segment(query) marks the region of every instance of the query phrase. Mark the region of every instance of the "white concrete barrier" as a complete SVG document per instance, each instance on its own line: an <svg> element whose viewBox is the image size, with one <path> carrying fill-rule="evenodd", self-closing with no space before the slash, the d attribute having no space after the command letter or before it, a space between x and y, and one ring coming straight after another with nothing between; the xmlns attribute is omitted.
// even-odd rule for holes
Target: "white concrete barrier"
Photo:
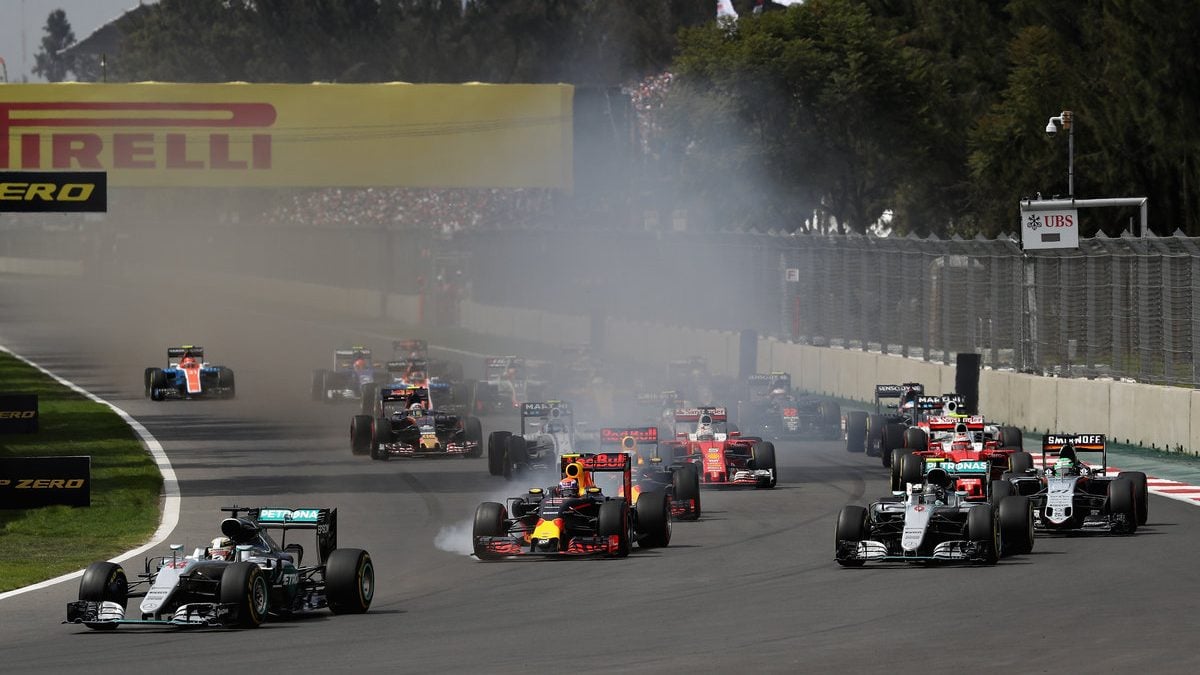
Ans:
<svg viewBox="0 0 1200 675"><path fill-rule="evenodd" d="M79 276L83 274L84 268L82 261L57 260L7 257L0 257L0 273L53 276Z"/></svg>

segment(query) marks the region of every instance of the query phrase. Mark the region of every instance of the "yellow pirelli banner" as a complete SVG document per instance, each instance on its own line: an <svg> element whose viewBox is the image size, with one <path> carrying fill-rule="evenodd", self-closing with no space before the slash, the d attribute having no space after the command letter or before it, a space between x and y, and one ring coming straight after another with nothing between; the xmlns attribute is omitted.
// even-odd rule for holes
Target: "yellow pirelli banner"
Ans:
<svg viewBox="0 0 1200 675"><path fill-rule="evenodd" d="M0 84L0 170L104 170L112 187L304 187L308 186L523 187L570 188L572 179L572 86L564 85L270 84L173 84L169 83L69 84Z"/></svg>

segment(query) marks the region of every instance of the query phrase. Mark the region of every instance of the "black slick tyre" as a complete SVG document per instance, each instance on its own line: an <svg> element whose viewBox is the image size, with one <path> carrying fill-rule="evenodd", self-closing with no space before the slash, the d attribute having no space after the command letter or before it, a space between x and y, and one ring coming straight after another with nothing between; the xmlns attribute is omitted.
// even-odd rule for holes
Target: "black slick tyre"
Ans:
<svg viewBox="0 0 1200 675"><path fill-rule="evenodd" d="M597 524L598 535L603 537L618 536L618 548L614 555L618 557L624 557L628 555L631 547L628 505L624 499L617 498L604 502L599 509Z"/></svg>
<svg viewBox="0 0 1200 675"><path fill-rule="evenodd" d="M864 507L856 505L846 505L840 510L835 527L835 556L837 556L844 543L851 542L856 543L865 540L867 535L867 512ZM851 558L837 557L837 563L845 567L862 567L865 561Z"/></svg>
<svg viewBox="0 0 1200 675"><path fill-rule="evenodd" d="M158 368L153 368L150 374L150 388L149 397L154 401L160 401L165 400L165 394L164 390L168 387L168 380L165 372Z"/></svg>
<svg viewBox="0 0 1200 675"><path fill-rule="evenodd" d="M923 477L924 461L922 457L908 453L899 456L901 461L899 474L900 482L900 489L904 489L909 484L919 484L923 482Z"/></svg>
<svg viewBox="0 0 1200 675"><path fill-rule="evenodd" d="M928 446L928 438L926 432L922 429L918 427L910 427L904 430L902 447L917 452L921 452L927 450Z"/></svg>
<svg viewBox="0 0 1200 675"><path fill-rule="evenodd" d="M1001 556L1019 555L1028 554L1033 550L1034 542L1033 512L1028 498L1023 496L1009 495L997 501L996 514L999 523L1001 546Z"/></svg>
<svg viewBox="0 0 1200 675"><path fill-rule="evenodd" d="M127 608L128 594L128 581L122 566L109 562L93 562L86 568L80 582L78 597L80 601L105 602L113 602L118 604L123 608ZM89 628L96 630L115 630L119 625L115 623L105 623L103 624L89 624Z"/></svg>
<svg viewBox="0 0 1200 675"><path fill-rule="evenodd" d="M502 467L502 475L507 479L512 479L514 471L518 471L527 468L528 462L528 446L526 440L523 436L514 435L507 438L507 451L506 458Z"/></svg>
<svg viewBox="0 0 1200 675"><path fill-rule="evenodd" d="M1108 508L1110 515L1124 515L1124 524L1123 533L1130 534L1135 533L1138 527L1136 505L1134 498L1134 483L1126 478L1117 478L1108 484Z"/></svg>
<svg viewBox="0 0 1200 675"><path fill-rule="evenodd" d="M853 453L862 453L866 450L867 427L867 413L864 411L851 411L846 414L846 451Z"/></svg>
<svg viewBox="0 0 1200 675"><path fill-rule="evenodd" d="M355 415L352 419L350 427L350 437L352 454L357 455L362 455L369 454L372 449L372 428L373 418L366 415Z"/></svg>
<svg viewBox="0 0 1200 675"><path fill-rule="evenodd" d="M505 536L504 525L506 517L505 509L502 504L494 502L484 502L478 506L475 513L472 533L473 537L473 551L476 557L481 560L495 560L503 557L489 551L477 543L476 538L481 537Z"/></svg>
<svg viewBox="0 0 1200 675"><path fill-rule="evenodd" d="M469 416L464 420L464 439L469 443L473 442L476 446L465 455L469 458L480 458L483 452L483 438L481 421L477 417Z"/></svg>
<svg viewBox="0 0 1200 675"><path fill-rule="evenodd" d="M990 481L988 501L995 507L1006 497L1016 494L1015 487L1009 480L998 479Z"/></svg>
<svg viewBox="0 0 1200 675"><path fill-rule="evenodd" d="M1001 426L998 430L1000 441L1000 445L1006 447L1012 447L1023 450L1023 435L1021 429L1011 426Z"/></svg>
<svg viewBox="0 0 1200 675"><path fill-rule="evenodd" d="M979 547L981 555L981 561L985 564L995 564L999 557L1001 544L999 528L991 504L982 503L969 508L967 522L967 538Z"/></svg>
<svg viewBox="0 0 1200 675"><path fill-rule="evenodd" d="M656 490L640 495L636 504L637 522L639 533L639 548L659 548L669 546L672 534L670 501L664 492Z"/></svg>
<svg viewBox="0 0 1200 675"><path fill-rule="evenodd" d="M1148 514L1148 490L1147 477L1144 472L1136 471L1127 471L1118 473L1117 479L1128 479L1133 484L1133 494L1135 506L1137 514L1137 524L1140 526L1147 524Z"/></svg>
<svg viewBox="0 0 1200 675"><path fill-rule="evenodd" d="M880 456L881 445L884 428L887 424L887 420L886 416L877 414L869 414L867 420L867 430L865 440L865 451L868 456Z"/></svg>
<svg viewBox="0 0 1200 675"><path fill-rule="evenodd" d="M776 487L778 479L777 467L775 453L775 449L772 442L766 441L755 444L752 448L752 454L755 470L769 470L771 473L771 479L764 485L759 486L770 488Z"/></svg>
<svg viewBox="0 0 1200 675"><path fill-rule="evenodd" d="M144 396L149 399L151 392L151 384L153 372L158 369L152 367L147 367L144 372L144 390L145 388Z"/></svg>
<svg viewBox="0 0 1200 675"><path fill-rule="evenodd" d="M361 404L360 413L366 415L374 415L376 400L378 397L378 384L371 382L361 384Z"/></svg>
<svg viewBox="0 0 1200 675"><path fill-rule="evenodd" d="M904 433L906 429L904 424L893 422L887 422L882 431L880 443L881 456L881 461L884 467L888 469L891 465L892 457L891 450L904 447Z"/></svg>
<svg viewBox="0 0 1200 675"><path fill-rule="evenodd" d="M1009 472L1020 475L1033 469L1033 459L1029 452L1022 451L1009 454Z"/></svg>
<svg viewBox="0 0 1200 675"><path fill-rule="evenodd" d="M672 473L672 483L674 499L681 501L690 501L693 505L692 511L680 519L697 520L701 517L701 501L699 471L695 464L687 463L675 467Z"/></svg>
<svg viewBox="0 0 1200 675"><path fill-rule="evenodd" d="M354 548L339 549L333 550L326 564L325 577L327 602L330 610L335 614L363 614L369 609L375 589L375 575L372 559L366 551Z"/></svg>
<svg viewBox="0 0 1200 675"><path fill-rule="evenodd" d="M242 561L231 563L224 571L219 584L218 595L220 603L231 605L235 608L233 625L240 628L257 628L266 620L269 609L269 591L268 584L259 567L251 562Z"/></svg>
<svg viewBox="0 0 1200 675"><path fill-rule="evenodd" d="M493 476L499 476L503 474L503 466L507 450L507 446L508 438L512 436L511 432L505 431L493 431L488 435L487 446L487 457L489 474Z"/></svg>

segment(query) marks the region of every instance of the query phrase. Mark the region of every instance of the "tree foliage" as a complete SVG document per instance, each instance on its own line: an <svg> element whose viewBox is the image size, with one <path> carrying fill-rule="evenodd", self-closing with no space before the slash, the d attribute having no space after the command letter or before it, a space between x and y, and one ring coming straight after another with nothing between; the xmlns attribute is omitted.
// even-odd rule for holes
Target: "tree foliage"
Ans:
<svg viewBox="0 0 1200 675"><path fill-rule="evenodd" d="M68 74L73 68L73 60L62 52L75 43L75 37L64 10L56 9L49 14L43 30L45 34L41 41L39 50L35 55L35 64L32 71L50 82L60 82L66 79Z"/></svg>

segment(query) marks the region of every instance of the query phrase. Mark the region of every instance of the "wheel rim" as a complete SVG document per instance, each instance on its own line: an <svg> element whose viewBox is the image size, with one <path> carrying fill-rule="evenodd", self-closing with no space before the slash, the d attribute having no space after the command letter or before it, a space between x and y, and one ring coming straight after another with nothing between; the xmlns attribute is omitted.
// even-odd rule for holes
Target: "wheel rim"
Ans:
<svg viewBox="0 0 1200 675"><path fill-rule="evenodd" d="M265 580L260 574L256 574L251 581L250 595L252 610L259 621L265 616L268 610L268 593Z"/></svg>
<svg viewBox="0 0 1200 675"><path fill-rule="evenodd" d="M359 593L362 606L367 607L373 598L374 582L373 565L368 558L361 567L359 575Z"/></svg>

